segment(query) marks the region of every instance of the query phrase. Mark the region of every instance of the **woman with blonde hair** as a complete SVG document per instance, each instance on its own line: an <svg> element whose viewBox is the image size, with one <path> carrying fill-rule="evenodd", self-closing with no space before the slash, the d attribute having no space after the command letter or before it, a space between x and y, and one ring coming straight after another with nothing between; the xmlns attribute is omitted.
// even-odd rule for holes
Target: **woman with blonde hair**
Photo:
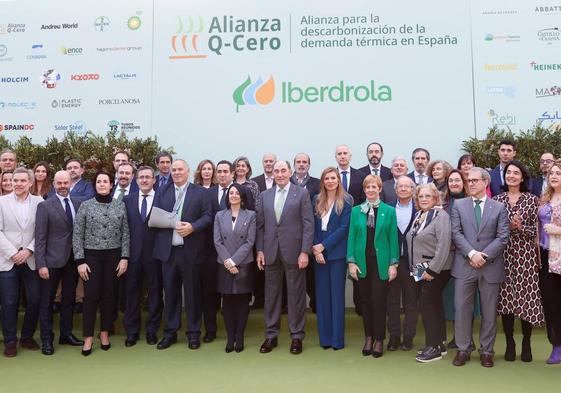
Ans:
<svg viewBox="0 0 561 393"><path fill-rule="evenodd" d="M194 183L208 189L213 186L216 182L215 181L215 166L212 161L208 159L203 159L198 165L195 172L194 177Z"/></svg>
<svg viewBox="0 0 561 393"><path fill-rule="evenodd" d="M322 172L319 193L313 199L315 226L313 252L316 265L314 266L317 318L317 322L320 344L324 349L332 348L335 350L344 348L345 285L346 273L346 265L345 261L347 240L353 198L344 191L338 170L334 167L328 167Z"/></svg>

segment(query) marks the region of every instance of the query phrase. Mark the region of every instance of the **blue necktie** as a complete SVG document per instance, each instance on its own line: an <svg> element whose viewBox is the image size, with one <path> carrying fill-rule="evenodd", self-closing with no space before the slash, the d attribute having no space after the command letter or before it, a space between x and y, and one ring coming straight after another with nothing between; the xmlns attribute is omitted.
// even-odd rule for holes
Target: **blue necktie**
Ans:
<svg viewBox="0 0 561 393"><path fill-rule="evenodd" d="M228 188L224 187L223 189L222 187L222 193L223 191L219 204L219 210L225 210L226 208L226 195Z"/></svg>
<svg viewBox="0 0 561 393"><path fill-rule="evenodd" d="M348 191L348 186L347 171L342 171L342 184L345 191Z"/></svg>
<svg viewBox="0 0 561 393"><path fill-rule="evenodd" d="M73 218L71 209L68 198L64 198L65 206L65 212L70 225L72 226L73 224Z"/></svg>
<svg viewBox="0 0 561 393"><path fill-rule="evenodd" d="M160 176L160 182L159 187L163 187L164 186L166 182L166 178L162 176Z"/></svg>
<svg viewBox="0 0 561 393"><path fill-rule="evenodd" d="M147 195L142 195L143 199L141 205L141 209L140 213L142 221L145 222L146 222L147 216L147 201L146 199Z"/></svg>

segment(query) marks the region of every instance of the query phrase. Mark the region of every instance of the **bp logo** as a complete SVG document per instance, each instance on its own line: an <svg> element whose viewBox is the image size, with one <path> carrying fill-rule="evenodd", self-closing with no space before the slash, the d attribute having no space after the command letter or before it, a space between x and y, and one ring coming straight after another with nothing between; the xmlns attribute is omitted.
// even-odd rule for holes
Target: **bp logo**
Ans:
<svg viewBox="0 0 561 393"><path fill-rule="evenodd" d="M127 22L127 26L130 30L134 31L139 29L141 26L141 21L140 17L136 16L133 16L129 18Z"/></svg>
<svg viewBox="0 0 561 393"><path fill-rule="evenodd" d="M263 81L261 75L254 83L249 76L247 78L241 85L236 88L233 94L233 99L236 106L236 112L239 112L239 107L245 105L267 105L273 101L275 94L275 83L272 74L267 81Z"/></svg>

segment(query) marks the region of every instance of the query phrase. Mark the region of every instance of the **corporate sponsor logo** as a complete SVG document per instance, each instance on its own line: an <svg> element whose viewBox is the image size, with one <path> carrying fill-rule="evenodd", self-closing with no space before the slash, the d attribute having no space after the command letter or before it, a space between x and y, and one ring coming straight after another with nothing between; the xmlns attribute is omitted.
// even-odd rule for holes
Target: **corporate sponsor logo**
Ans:
<svg viewBox="0 0 561 393"><path fill-rule="evenodd" d="M114 73L113 78L115 79L124 80L135 79L137 78L137 74L135 73L127 73L123 72L125 73Z"/></svg>
<svg viewBox="0 0 561 393"><path fill-rule="evenodd" d="M520 42L520 36L518 35L511 35L499 34L487 33L484 39L487 42Z"/></svg>
<svg viewBox="0 0 561 393"><path fill-rule="evenodd" d="M81 121L77 121L70 123L63 123L55 124L52 129L56 132L73 132L82 134L87 132L87 127L85 122L80 120Z"/></svg>
<svg viewBox="0 0 561 393"><path fill-rule="evenodd" d="M558 27L550 27L552 28L547 28L541 29L537 31L538 40L549 45L556 43L560 41L561 33Z"/></svg>
<svg viewBox="0 0 561 393"><path fill-rule="evenodd" d="M559 122L561 119L561 111L559 110L548 110L541 113L537 120L539 123L548 122Z"/></svg>
<svg viewBox="0 0 561 393"><path fill-rule="evenodd" d="M130 97L125 97L123 98L104 98L98 99L98 105L137 105L141 104L141 102L140 98Z"/></svg>
<svg viewBox="0 0 561 393"><path fill-rule="evenodd" d="M518 64L516 63L502 63L498 64L494 63L486 63L483 67L485 72L513 72L518 71Z"/></svg>
<svg viewBox="0 0 561 393"><path fill-rule="evenodd" d="M127 21L127 26L129 30L135 31L139 29L140 29L141 25L142 25L141 20L141 18L137 15L133 16L131 16Z"/></svg>
<svg viewBox="0 0 561 393"><path fill-rule="evenodd" d="M29 77L25 76L3 76L1 77L0 78L0 83L25 83L29 82Z"/></svg>
<svg viewBox="0 0 561 393"><path fill-rule="evenodd" d="M40 79L41 79L41 86L49 89L52 89L56 87L58 82L61 80L61 75L54 69L47 69L43 71L43 72Z"/></svg>
<svg viewBox="0 0 561 393"><path fill-rule="evenodd" d="M208 57L208 51L219 56L230 53L260 52L280 50L282 43L280 36L282 28L281 20L277 18L236 18L232 15L212 16L207 24L202 16L185 18L186 24L181 17L177 18L179 22L177 31L171 36L171 46L172 52L169 56L169 60L199 59Z"/></svg>
<svg viewBox="0 0 561 393"><path fill-rule="evenodd" d="M94 27L96 31L101 32L105 32L109 30L111 24L109 18L105 16L100 16L95 19L94 23Z"/></svg>
<svg viewBox="0 0 561 393"><path fill-rule="evenodd" d="M509 126L516 125L516 117L512 114L508 113L504 113L498 112L491 108L485 115L490 119L492 126Z"/></svg>
<svg viewBox="0 0 561 393"><path fill-rule="evenodd" d="M13 59L12 57L8 57L8 48L6 45L2 44L0 44L0 62L3 61L7 62L8 61L12 61Z"/></svg>
<svg viewBox="0 0 561 393"><path fill-rule="evenodd" d="M33 44L31 48L31 54L26 57L28 60L35 59L46 59L47 57L44 53L44 48L43 44Z"/></svg>
<svg viewBox="0 0 561 393"><path fill-rule="evenodd" d="M35 128L35 124L28 124L22 123L24 124L0 124L0 132L9 131L33 131Z"/></svg>
<svg viewBox="0 0 561 393"><path fill-rule="evenodd" d="M120 132L134 132L139 131L141 130L141 126L136 124L133 122L120 122L116 120L112 120L107 123L107 124L109 128L109 131Z"/></svg>
<svg viewBox="0 0 561 393"><path fill-rule="evenodd" d="M502 95L503 95L510 98L514 98L516 95L516 88L513 86L489 86L486 88L487 94Z"/></svg>
<svg viewBox="0 0 561 393"><path fill-rule="evenodd" d="M96 81L100 79L100 74L96 73L85 73L81 74L71 74L70 79L72 81Z"/></svg>
<svg viewBox="0 0 561 393"><path fill-rule="evenodd" d="M85 52L84 51L82 47L69 47L63 46L60 48L60 52L64 55L74 56L75 55L81 55Z"/></svg>
<svg viewBox="0 0 561 393"><path fill-rule="evenodd" d="M557 86L556 85L549 87L535 88L535 94L536 98L555 97L553 96L561 97L561 86Z"/></svg>
<svg viewBox="0 0 561 393"><path fill-rule="evenodd" d="M79 25L76 21L75 23L71 23L51 24L42 24L41 26L41 30L61 30L78 29Z"/></svg>
<svg viewBox="0 0 561 393"><path fill-rule="evenodd" d="M53 99L51 102L51 107L54 109L76 109L81 107L83 99L81 98L65 98L63 99Z"/></svg>
<svg viewBox="0 0 561 393"><path fill-rule="evenodd" d="M38 104L34 101L0 101L0 109L24 109L31 110L36 108Z"/></svg>
<svg viewBox="0 0 561 393"><path fill-rule="evenodd" d="M561 70L561 63L538 63L534 61L533 61L531 62L530 63L531 69L534 71L542 72L543 71L557 71Z"/></svg>
<svg viewBox="0 0 561 393"><path fill-rule="evenodd" d="M373 80L360 84L353 84L340 80L341 81L315 86L305 86L293 81L281 81L281 87L280 104L308 104L331 103L368 102L386 102L392 100L392 91L390 86L378 83ZM240 106L248 105L252 106L259 105L268 105L274 100L276 92L275 80L272 75L265 81L261 76L253 82L249 76L233 91L233 100L236 105L236 111L239 112Z"/></svg>
<svg viewBox="0 0 561 393"><path fill-rule="evenodd" d="M96 48L97 51L103 53L125 53L138 51L142 50L142 46L115 46L113 47L100 47Z"/></svg>
<svg viewBox="0 0 561 393"><path fill-rule="evenodd" d="M0 24L0 34L7 34L24 33L26 30L26 24L16 23L10 23L6 24Z"/></svg>
<svg viewBox="0 0 561 393"><path fill-rule="evenodd" d="M534 9L534 13L541 15L557 15L561 14L561 5L558 5L546 4L544 5L536 5Z"/></svg>
<svg viewBox="0 0 561 393"><path fill-rule="evenodd" d="M498 16L514 15L518 14L518 9L486 9L481 11L481 15L491 16L489 15Z"/></svg>

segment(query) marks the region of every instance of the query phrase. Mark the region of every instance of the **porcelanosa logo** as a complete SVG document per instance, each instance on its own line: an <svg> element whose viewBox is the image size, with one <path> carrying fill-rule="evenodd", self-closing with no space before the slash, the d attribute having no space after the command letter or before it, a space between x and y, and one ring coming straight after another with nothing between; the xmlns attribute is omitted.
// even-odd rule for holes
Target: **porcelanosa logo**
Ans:
<svg viewBox="0 0 561 393"><path fill-rule="evenodd" d="M550 27L552 28L547 28L538 30L537 34L538 38L538 40L548 45L551 45L560 41L561 32L560 31L558 27Z"/></svg>
<svg viewBox="0 0 561 393"><path fill-rule="evenodd" d="M373 80L363 84L351 84L345 81L341 80L335 83L316 86L303 86L295 82L289 81L283 81L281 84L281 104L306 104L337 103L360 102L386 102L392 100L392 91L390 86L378 83ZM236 111L239 111L239 107L245 105L267 105L273 101L275 94L275 81L271 75L265 82L260 76L254 83L248 75L245 81L234 90L233 99L236 106Z"/></svg>

